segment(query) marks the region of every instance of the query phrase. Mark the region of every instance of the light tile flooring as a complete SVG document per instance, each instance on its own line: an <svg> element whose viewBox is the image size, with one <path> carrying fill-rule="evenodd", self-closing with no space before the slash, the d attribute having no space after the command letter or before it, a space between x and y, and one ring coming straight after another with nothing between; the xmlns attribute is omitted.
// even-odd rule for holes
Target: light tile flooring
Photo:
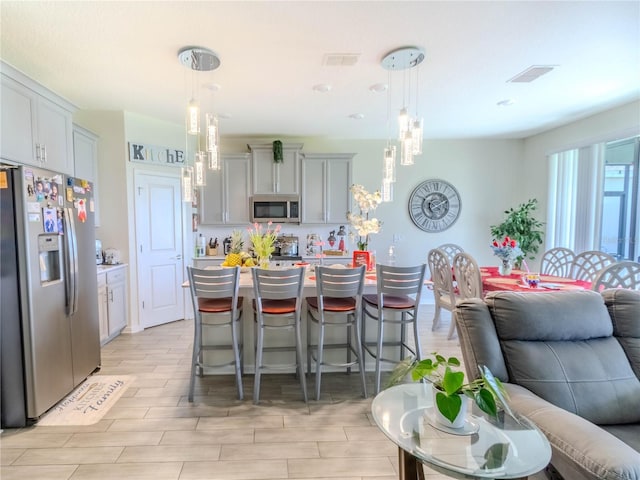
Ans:
<svg viewBox="0 0 640 480"><path fill-rule="evenodd" d="M363 399L360 394L359 376L336 373L323 375L323 399L305 404L294 375L268 375L263 377L260 406L251 402L253 375L244 376L245 401L237 401L233 375L204 377L196 383L196 398L192 405L187 400L192 334L192 321L180 321L132 335L122 335L103 347L101 374L133 374L137 379L99 423L81 427L35 427L5 430L0 438L2 480L25 479L49 480L142 479L166 480L221 479L276 479L397 480L397 449L375 426L370 413L371 398ZM445 311L438 331L431 332L432 306L426 304L420 313L421 341L425 353L434 351L461 356L458 339L446 340L451 315ZM428 480L445 478L425 467ZM314 384L312 375L307 385L311 399ZM373 375L368 373L369 389L373 391Z"/></svg>

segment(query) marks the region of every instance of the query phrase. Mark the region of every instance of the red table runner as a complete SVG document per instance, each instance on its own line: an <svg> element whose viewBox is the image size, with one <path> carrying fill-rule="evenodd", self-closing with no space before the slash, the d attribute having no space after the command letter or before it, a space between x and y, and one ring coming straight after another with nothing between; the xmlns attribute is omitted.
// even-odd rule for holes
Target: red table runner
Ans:
<svg viewBox="0 0 640 480"><path fill-rule="evenodd" d="M591 288L590 282L560 277L545 275L541 275L538 287L532 288L522 281L522 276L527 272L519 270L512 270L512 274L505 276L499 275L497 267L480 267L484 294L491 291L513 291L524 292L531 291L542 292L559 291L582 290Z"/></svg>

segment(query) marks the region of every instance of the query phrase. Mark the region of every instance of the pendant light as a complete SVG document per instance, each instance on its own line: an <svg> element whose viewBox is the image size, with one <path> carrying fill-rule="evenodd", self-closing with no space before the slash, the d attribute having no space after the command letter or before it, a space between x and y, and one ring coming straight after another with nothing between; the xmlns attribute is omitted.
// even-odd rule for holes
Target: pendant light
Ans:
<svg viewBox="0 0 640 480"><path fill-rule="evenodd" d="M208 163L208 168L212 170L221 170L220 154L219 147L219 134L218 121L216 116L208 112L206 115L206 152Z"/></svg>
<svg viewBox="0 0 640 480"><path fill-rule="evenodd" d="M193 171L194 181L194 185L197 187L206 186L206 173L205 152L199 151L195 155L194 166Z"/></svg>
<svg viewBox="0 0 640 480"><path fill-rule="evenodd" d="M421 64L425 57L423 49L415 47L401 47L390 52L383 57L381 64L384 68L390 71L404 71L403 82L403 104L398 117L398 138L400 142L400 164L404 166L414 164L414 156L422 154L423 128L423 120L417 116L418 107L417 102L419 83L416 77L416 118L411 118L410 112L410 99L411 81L410 70Z"/></svg>

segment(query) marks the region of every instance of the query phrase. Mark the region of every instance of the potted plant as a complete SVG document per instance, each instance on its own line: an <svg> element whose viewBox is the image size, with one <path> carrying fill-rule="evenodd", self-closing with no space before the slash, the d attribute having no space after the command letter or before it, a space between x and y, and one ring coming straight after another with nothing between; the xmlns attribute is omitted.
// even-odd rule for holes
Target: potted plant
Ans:
<svg viewBox="0 0 640 480"><path fill-rule="evenodd" d="M431 383L434 392L435 420L444 425L451 428L459 428L464 425L466 410L466 402L463 401L465 396L473 399L479 408L492 417L496 418L498 409L497 401L506 406L506 393L500 381L493 376L487 367L481 367L482 377L471 382L465 383L465 373L458 370L461 362L455 357L446 358L438 353L433 353L431 357L416 362L415 358L407 359L397 365L392 374L390 384L397 383L410 374L413 381L425 379Z"/></svg>
<svg viewBox="0 0 640 480"><path fill-rule="evenodd" d="M543 240L543 231L541 228L544 224L535 218L533 213L537 207L537 199L531 199L525 203L520 204L517 208L504 211L506 217L502 223L490 227L493 238L503 238L507 236L516 241L522 253L516 258L516 264L520 267L522 262L525 258L534 259Z"/></svg>

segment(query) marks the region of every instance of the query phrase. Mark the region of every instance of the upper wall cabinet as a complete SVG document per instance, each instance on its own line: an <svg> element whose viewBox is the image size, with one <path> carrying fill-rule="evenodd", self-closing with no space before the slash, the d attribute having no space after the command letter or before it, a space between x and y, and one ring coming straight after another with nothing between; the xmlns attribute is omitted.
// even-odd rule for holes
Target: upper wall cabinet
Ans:
<svg viewBox="0 0 640 480"><path fill-rule="evenodd" d="M321 223L338 224L346 222L346 213L351 209L351 195L349 189L352 182L352 161L354 154L302 154L302 168L301 223Z"/></svg>
<svg viewBox="0 0 640 480"><path fill-rule="evenodd" d="M250 144L248 146L251 151L252 172L253 180L253 194L269 194L273 193L290 194L300 194L300 159L302 144L283 144L283 160L280 164L274 162L273 144Z"/></svg>
<svg viewBox="0 0 640 480"><path fill-rule="evenodd" d="M202 187L199 205L200 211L200 223L204 225L241 224L250 224L249 199L251 192L251 179L250 160L248 154L228 154L222 156L222 171L207 171L206 186Z"/></svg>
<svg viewBox="0 0 640 480"><path fill-rule="evenodd" d="M0 155L4 160L36 166L72 175L74 174L74 165L72 151L72 113L75 107L6 64L2 62L1 91L1 134Z"/></svg>
<svg viewBox="0 0 640 480"><path fill-rule="evenodd" d="M82 179L89 180L93 185L93 192L95 208L95 226L100 226L99 216L98 199L99 184L98 179L98 136L88 130L73 124L73 153L75 176Z"/></svg>

